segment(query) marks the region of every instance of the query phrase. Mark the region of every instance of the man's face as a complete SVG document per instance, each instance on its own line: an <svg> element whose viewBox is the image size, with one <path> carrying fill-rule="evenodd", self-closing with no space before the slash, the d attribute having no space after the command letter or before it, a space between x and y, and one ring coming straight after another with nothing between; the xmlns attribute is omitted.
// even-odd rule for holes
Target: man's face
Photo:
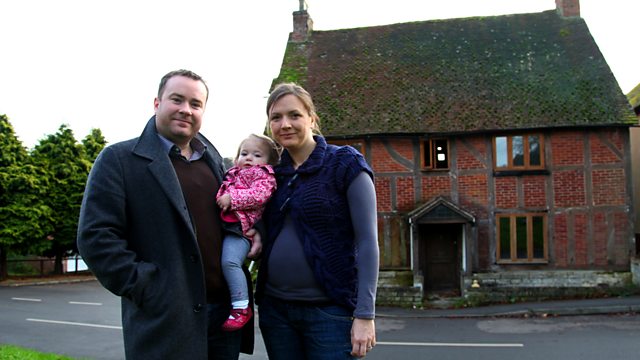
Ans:
<svg viewBox="0 0 640 360"><path fill-rule="evenodd" d="M179 146L188 144L191 140L198 132L201 126L202 118L205 109L207 96L207 91L205 85L200 81L183 76L174 76L168 80L162 93L161 98L154 99L154 106L156 117L156 127L158 132L163 136Z"/></svg>

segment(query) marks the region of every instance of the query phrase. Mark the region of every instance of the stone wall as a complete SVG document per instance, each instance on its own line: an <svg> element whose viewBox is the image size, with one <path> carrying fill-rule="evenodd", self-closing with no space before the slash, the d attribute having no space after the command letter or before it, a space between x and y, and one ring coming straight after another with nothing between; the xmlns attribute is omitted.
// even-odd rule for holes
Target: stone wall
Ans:
<svg viewBox="0 0 640 360"><path fill-rule="evenodd" d="M423 295L422 286L414 286L413 281L413 273L410 271L381 271L379 274L376 302L377 305L388 305L406 307L418 307L422 306Z"/></svg>
<svg viewBox="0 0 640 360"><path fill-rule="evenodd" d="M530 301L571 297L588 297L619 294L640 293L640 259L634 259L631 263L631 272L615 272L588 270L516 271L493 273L477 273L463 278L462 296L467 297L476 297L488 303L508 301L513 299ZM412 271L380 271L377 293L377 305L409 307L422 307L424 299L422 284L414 284Z"/></svg>
<svg viewBox="0 0 640 360"><path fill-rule="evenodd" d="M405 307L421 307L423 298L422 289L421 287L399 286L385 286L383 287L378 287L377 292L376 304L381 305Z"/></svg>
<svg viewBox="0 0 640 360"><path fill-rule="evenodd" d="M464 279L463 292L464 296L481 295L497 301L517 297L526 298L532 300L538 299L596 295L612 293L626 289L632 286L632 272L611 272L587 270L559 270L554 271L518 271L498 273L477 273Z"/></svg>

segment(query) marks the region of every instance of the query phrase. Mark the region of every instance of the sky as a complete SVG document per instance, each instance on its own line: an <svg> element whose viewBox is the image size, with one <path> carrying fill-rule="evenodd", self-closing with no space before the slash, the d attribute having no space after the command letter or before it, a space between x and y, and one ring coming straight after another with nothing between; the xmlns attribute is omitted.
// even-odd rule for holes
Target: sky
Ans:
<svg viewBox="0 0 640 360"><path fill-rule="evenodd" d="M206 80L211 91L200 131L211 140L223 156L234 156L239 142L252 132L262 133L266 122L265 104L271 82L278 75L288 37L293 27L292 12L299 9L299 0L248 0L222 1L200 0L113 0L107 1L65 0L1 0L0 6L0 114L7 115L18 137L27 148L31 148L48 135L55 134L62 124L69 125L78 141L88 135L92 128L100 128L109 144L138 136L153 113L153 102L160 78L169 71L182 68L193 70ZM427 20L538 12L555 9L555 0L457 0L453 1L417 0L373 1L367 0L307 0L308 11L314 23L313 30L331 30ZM640 12L640 0L580 0L581 14L617 80L623 93L627 93L640 83L640 72L637 65L640 51L632 41L637 33L637 17Z"/></svg>

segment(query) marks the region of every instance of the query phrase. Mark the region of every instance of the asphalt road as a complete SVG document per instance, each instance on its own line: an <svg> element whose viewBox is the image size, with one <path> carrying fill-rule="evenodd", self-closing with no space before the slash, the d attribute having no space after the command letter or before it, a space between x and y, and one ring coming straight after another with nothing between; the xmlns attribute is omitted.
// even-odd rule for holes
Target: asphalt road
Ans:
<svg viewBox="0 0 640 360"><path fill-rule="evenodd" d="M471 358L475 360L489 359L493 360L560 359L598 360L605 359L640 360L640 315L621 314L602 316L578 316L535 318L414 318L380 317L376 320L378 344L365 359L369 360L410 359L435 359L439 360ZM0 287L0 343L14 344L48 352L58 353L84 359L123 359L123 354L120 321L119 299L105 290L95 281L81 283L18 287ZM257 338L256 353L252 356L241 355L241 359L267 360L259 329L255 329Z"/></svg>
<svg viewBox="0 0 640 360"><path fill-rule="evenodd" d="M68 284L12 287L0 287L0 343L17 345L39 350L81 358L100 359L124 359L120 314L120 300L100 286L96 281Z"/></svg>
<svg viewBox="0 0 640 360"><path fill-rule="evenodd" d="M513 318L399 319L377 318L377 329L378 345L366 360L408 359L426 359L449 360L467 359L482 360L528 360L565 360L569 359L584 360L614 359L619 360L640 360L640 316L635 315L596 316L580 316L537 318Z"/></svg>

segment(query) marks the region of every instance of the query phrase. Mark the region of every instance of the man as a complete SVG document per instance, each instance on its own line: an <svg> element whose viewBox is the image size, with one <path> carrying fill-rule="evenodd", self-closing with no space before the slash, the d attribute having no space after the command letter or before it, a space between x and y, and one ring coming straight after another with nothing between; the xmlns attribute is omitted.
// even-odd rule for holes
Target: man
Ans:
<svg viewBox="0 0 640 360"><path fill-rule="evenodd" d="M223 332L220 327L229 315L230 305L229 295L220 267L222 227L215 197L223 178L223 161L216 149L199 131L208 96L208 87L201 77L187 69L167 73L162 79L154 103L155 115L148 122L140 137L112 145L104 149L95 162L88 179L81 210L78 229L78 249L91 270L106 289L121 297L123 331L126 357L132 359L237 359L240 352L253 353L253 320L242 331ZM253 248L248 256L256 256L259 249Z"/></svg>

